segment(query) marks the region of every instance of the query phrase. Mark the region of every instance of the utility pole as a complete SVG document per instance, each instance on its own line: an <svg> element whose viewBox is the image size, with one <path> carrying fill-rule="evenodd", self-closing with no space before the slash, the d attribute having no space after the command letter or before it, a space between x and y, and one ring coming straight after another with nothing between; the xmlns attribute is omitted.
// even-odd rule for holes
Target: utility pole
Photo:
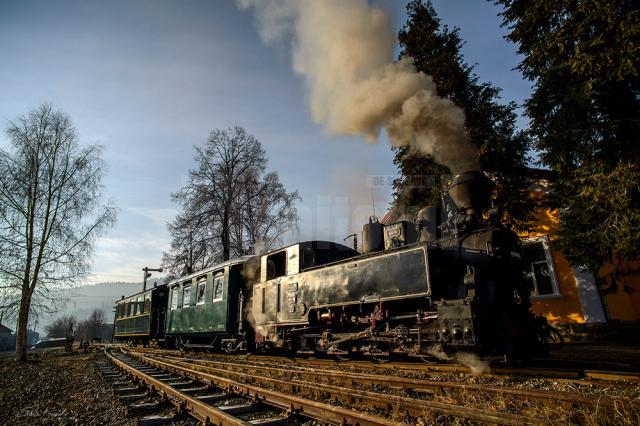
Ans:
<svg viewBox="0 0 640 426"><path fill-rule="evenodd" d="M158 268L156 269L145 267L142 269L144 273L143 284L143 291L146 291L147 281L148 278L152 275L151 272L163 272L163 268Z"/></svg>

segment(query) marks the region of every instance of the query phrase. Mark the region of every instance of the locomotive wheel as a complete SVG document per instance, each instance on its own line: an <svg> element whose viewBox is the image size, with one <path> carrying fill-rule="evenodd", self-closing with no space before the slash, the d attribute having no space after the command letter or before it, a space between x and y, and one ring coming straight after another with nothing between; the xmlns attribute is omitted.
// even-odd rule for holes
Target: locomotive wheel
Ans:
<svg viewBox="0 0 640 426"><path fill-rule="evenodd" d="M381 364L387 363L390 361L389 356L379 355L372 355L372 359L374 363Z"/></svg>
<svg viewBox="0 0 640 426"><path fill-rule="evenodd" d="M550 350L557 350L562 348L564 344L564 339L560 332L555 327L548 326L547 334L546 339Z"/></svg>
<svg viewBox="0 0 640 426"><path fill-rule="evenodd" d="M424 363L429 364L437 364L438 362L438 360L428 355L422 355L418 358Z"/></svg>
<svg viewBox="0 0 640 426"><path fill-rule="evenodd" d="M391 351L385 352L379 349L370 352L370 354L371 358L374 363L381 364L387 363L390 361L391 355Z"/></svg>

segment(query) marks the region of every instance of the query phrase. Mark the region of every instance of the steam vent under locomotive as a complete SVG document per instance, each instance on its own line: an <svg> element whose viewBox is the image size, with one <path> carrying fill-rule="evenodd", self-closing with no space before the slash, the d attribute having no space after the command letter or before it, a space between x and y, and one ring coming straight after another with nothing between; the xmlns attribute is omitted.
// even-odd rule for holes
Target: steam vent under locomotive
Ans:
<svg viewBox="0 0 640 426"><path fill-rule="evenodd" d="M372 219L363 228L362 253L343 245L325 241L300 242L262 255L235 259L177 279L167 284L168 297L163 306L152 304L151 316L164 319L163 335L156 338L161 344L182 347L204 346L218 350L262 352L283 351L304 354L345 356L366 355L376 357L398 354L426 359L460 351L517 359L544 351L544 324L530 314L529 292L520 260L519 238L488 213L492 183L481 171L471 171L456 176L443 199L443 206L422 208L415 220L384 224ZM154 339L139 333L136 342L147 343ZM132 340L116 330L115 339ZM116 311L131 312L125 308Z"/></svg>

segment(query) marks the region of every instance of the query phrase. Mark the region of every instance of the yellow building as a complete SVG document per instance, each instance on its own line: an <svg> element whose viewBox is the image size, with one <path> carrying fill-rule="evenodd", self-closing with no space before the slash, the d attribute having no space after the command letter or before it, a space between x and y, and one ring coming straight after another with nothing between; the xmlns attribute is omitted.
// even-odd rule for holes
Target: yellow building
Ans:
<svg viewBox="0 0 640 426"><path fill-rule="evenodd" d="M553 249L551 243L556 237L560 225L557 211L542 210L537 212L534 224L530 233L521 235L523 242L523 251L529 264L528 274L532 284L532 308L535 313L547 317L551 323L603 323L610 320L633 321L640 320L640 277L637 273L640 262L631 262L628 269L630 273L620 277L617 291L602 297L594 275L590 272L571 264L562 253ZM530 170L534 182L533 193L535 197L544 197L548 192L551 175L543 170ZM605 267L599 273L604 274L609 267Z"/></svg>

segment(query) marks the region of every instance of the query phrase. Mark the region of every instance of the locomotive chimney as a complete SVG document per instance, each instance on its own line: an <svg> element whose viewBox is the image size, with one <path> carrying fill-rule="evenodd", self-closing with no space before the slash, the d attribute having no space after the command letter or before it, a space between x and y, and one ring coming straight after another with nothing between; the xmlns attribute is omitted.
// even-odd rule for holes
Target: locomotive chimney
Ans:
<svg viewBox="0 0 640 426"><path fill-rule="evenodd" d="M488 208L490 204L490 195L492 187L492 183L486 175L480 171L468 171L459 174L454 177L453 181L448 190L448 192L456 206L462 213L466 214L465 222L469 224L476 223L483 210Z"/></svg>

